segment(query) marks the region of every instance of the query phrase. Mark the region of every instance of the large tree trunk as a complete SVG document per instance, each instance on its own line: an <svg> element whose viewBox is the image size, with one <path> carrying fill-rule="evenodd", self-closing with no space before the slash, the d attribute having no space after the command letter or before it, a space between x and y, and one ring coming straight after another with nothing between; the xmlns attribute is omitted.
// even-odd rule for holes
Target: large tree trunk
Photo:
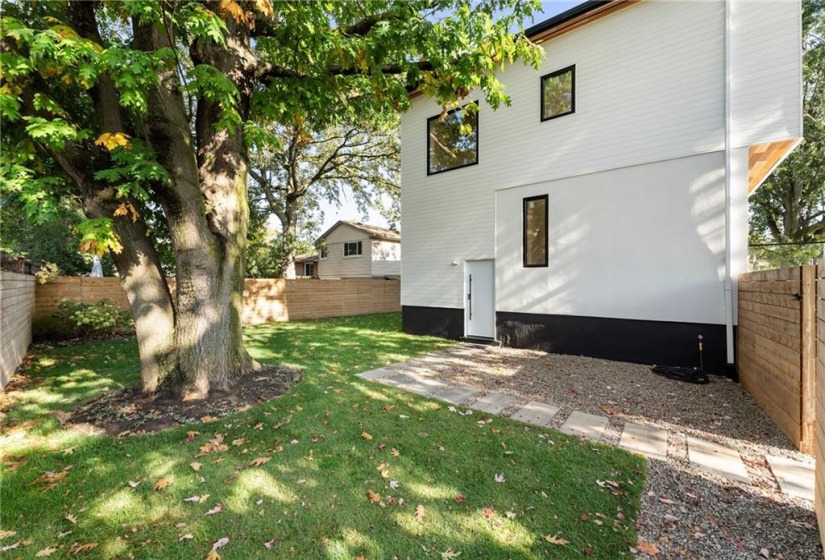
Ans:
<svg viewBox="0 0 825 560"><path fill-rule="evenodd" d="M149 111L145 120L147 139L172 178L172 186L158 189L158 196L168 222L176 257L176 279L175 300L176 324L174 341L177 359L177 374L171 380L182 392L184 398L203 398L213 389L227 389L236 377L257 366L244 347L241 328L242 301L248 216L247 185L247 156L240 125L231 131L215 129L221 107L216 103L201 98L196 117L197 155L191 136L188 118L174 67L159 71L160 86L149 93ZM233 54L233 43L238 40L230 35L227 39L228 47L207 46L193 53L194 58L211 64L238 82L243 75L243 60ZM175 34L155 27L137 25L135 31L136 43L148 50L172 46L167 39ZM248 92L243 92L243 104L248 103Z"/></svg>

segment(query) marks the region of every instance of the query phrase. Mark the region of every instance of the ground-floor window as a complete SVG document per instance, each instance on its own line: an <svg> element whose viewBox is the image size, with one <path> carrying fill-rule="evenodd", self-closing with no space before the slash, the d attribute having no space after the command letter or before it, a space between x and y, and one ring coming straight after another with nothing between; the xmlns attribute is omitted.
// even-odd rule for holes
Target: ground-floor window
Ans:
<svg viewBox="0 0 825 560"><path fill-rule="evenodd" d="M548 267L548 195L528 197L523 200L523 267Z"/></svg>

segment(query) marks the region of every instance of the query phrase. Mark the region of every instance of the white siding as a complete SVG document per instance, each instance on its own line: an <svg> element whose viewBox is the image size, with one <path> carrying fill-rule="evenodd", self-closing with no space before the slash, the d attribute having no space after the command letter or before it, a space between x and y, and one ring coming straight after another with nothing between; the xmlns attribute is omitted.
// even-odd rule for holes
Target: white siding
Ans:
<svg viewBox="0 0 825 560"><path fill-rule="evenodd" d="M515 224L495 220L496 191L671 160L682 175L662 176L657 169L593 176L582 183L590 198L577 196L578 182L564 182L572 192L562 194L567 214L559 217L570 231L588 232L594 254L573 249L588 276L585 286L563 285L560 278L553 279L553 312L723 323L721 279L724 272L723 167L719 167L724 139L724 47L725 11L723 2L644 1L545 43L547 57L538 73L521 65L507 68L500 76L512 100L512 106L493 111L482 102L479 117L479 164L427 177L426 120L441 110L431 99L417 98L402 119L402 201L405 245L402 284L402 305L463 308L463 260L498 258L497 270L521 270L520 263L501 264L517 257L500 244L496 253L496 229ZM759 40L755 33L741 33L735 43L743 69L736 84L739 121L754 124L740 139L755 143L798 135L798 114L784 106L799 101L787 98L800 82L782 85L755 97L751 91L765 87L742 53ZM613 266L624 271L623 281L639 286L623 288L642 295L662 270L642 258L652 247L662 257L663 246L651 247L647 235L672 243L664 262L678 260L684 235L686 260L676 263L676 271L698 266L652 292L660 304L669 289L672 311L633 308L627 301L589 300L574 305L573 294L591 294L597 284L610 292ZM576 113L540 123L540 75L576 64ZM769 33L771 43L782 42L776 58L764 56L763 74L796 60L787 47L800 32L785 13L776 22L783 30ZM604 232L619 215L609 211L612 206L630 212L636 222L622 222L623 234L611 241ZM521 296L500 300L499 309L528 311L529 283L520 282ZM745 199L736 198L735 267L741 266L741 228ZM772 105L784 107L767 128L753 117ZM769 17L776 4L756 8L736 7L736 13L747 13L750 18ZM702 304L679 303L688 299L686 289L698 289ZM669 231L668 213L683 220ZM640 172L646 183L623 182ZM617 252L605 252L598 240L604 240ZM703 184L701 194L689 191ZM734 188L746 189L737 178ZM629 199L642 206L630 208ZM570 233L563 239L576 243ZM787 9L799 12L797 3ZM572 274L564 278L574 285Z"/></svg>
<svg viewBox="0 0 825 560"><path fill-rule="evenodd" d="M401 273L401 244L397 242L373 239L372 244L371 256L372 260L372 276L376 277L389 276L399 276Z"/></svg>
<svg viewBox="0 0 825 560"><path fill-rule="evenodd" d="M724 322L724 152L718 152L503 190L496 193L496 278L497 310L501 311L720 324ZM522 202L525 197L548 194L549 267L545 268L522 268ZM746 181L737 186L745 193Z"/></svg>
<svg viewBox="0 0 825 560"><path fill-rule="evenodd" d="M801 62L801 3L796 0L759 0L732 3L733 28L732 33L732 90L733 146L741 146L802 137Z"/></svg>
<svg viewBox="0 0 825 560"><path fill-rule="evenodd" d="M319 274L320 279L332 279L354 277L371 277L371 241L369 235L363 231L346 224L342 224L329 233L325 241L328 254L327 258L320 261ZM344 257L344 243L349 242L355 242L362 241L362 255Z"/></svg>

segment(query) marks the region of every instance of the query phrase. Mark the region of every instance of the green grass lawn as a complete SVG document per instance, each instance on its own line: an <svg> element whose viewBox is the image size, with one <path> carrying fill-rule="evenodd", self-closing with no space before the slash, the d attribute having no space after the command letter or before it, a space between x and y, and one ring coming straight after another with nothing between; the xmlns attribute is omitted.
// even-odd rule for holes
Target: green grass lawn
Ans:
<svg viewBox="0 0 825 560"><path fill-rule="evenodd" d="M95 549L78 552L77 557L204 558L218 539L230 539L218 552L224 558L438 558L582 558L587 548L592 558L628 557L636 541L635 524L645 461L622 451L484 414L464 415L446 405L357 378L354 374L449 346L444 340L401 334L398 313L264 325L245 329L248 348L262 362L304 368L306 378L287 395L213 423L182 427L155 434L117 439L62 429L49 412L70 410L106 389L116 389L137 382L137 344L129 340L96 342L32 354L24 373L45 378L43 383L26 390L5 419L0 444L5 453L0 508L1 530L17 532L0 540L0 547L24 541L9 557L31 557L47 547L57 547L53 557L71 557L72 546L96 543ZM220 434L228 449L200 456L201 448ZM170 483L160 491L153 487L160 481ZM546 536L557 536L559 544L548 542ZM13 469L18 456L27 460Z"/></svg>

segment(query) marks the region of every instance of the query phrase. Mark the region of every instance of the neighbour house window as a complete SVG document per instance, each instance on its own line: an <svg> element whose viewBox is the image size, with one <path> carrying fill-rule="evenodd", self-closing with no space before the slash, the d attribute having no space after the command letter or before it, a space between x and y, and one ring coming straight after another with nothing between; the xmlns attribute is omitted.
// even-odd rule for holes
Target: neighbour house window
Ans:
<svg viewBox="0 0 825 560"><path fill-rule="evenodd" d="M523 199L523 267L548 267L548 195L542 195Z"/></svg>
<svg viewBox="0 0 825 560"><path fill-rule="evenodd" d="M305 263L304 266L304 276L310 277L314 277L315 276L315 272L314 263Z"/></svg>
<svg viewBox="0 0 825 560"><path fill-rule="evenodd" d="M571 66L546 75L541 78L541 120L545 121L576 112L575 111L575 66Z"/></svg>
<svg viewBox="0 0 825 560"><path fill-rule="evenodd" d="M361 240L356 242L350 242L344 243L344 257L353 256L358 256L362 255L362 244Z"/></svg>
<svg viewBox="0 0 825 560"><path fill-rule="evenodd" d="M322 246L319 251L319 253L320 259L324 259L328 258L328 252L326 246Z"/></svg>
<svg viewBox="0 0 825 560"><path fill-rule="evenodd" d="M427 174L429 175L476 164L478 163L478 110L476 105L472 103L444 114L431 117L427 121Z"/></svg>

